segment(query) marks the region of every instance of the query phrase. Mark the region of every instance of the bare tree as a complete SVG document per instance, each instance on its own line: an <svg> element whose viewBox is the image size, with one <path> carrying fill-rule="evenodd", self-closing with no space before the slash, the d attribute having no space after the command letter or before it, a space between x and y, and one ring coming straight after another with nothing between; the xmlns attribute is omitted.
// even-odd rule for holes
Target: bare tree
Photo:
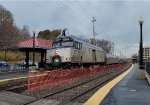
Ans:
<svg viewBox="0 0 150 105"><path fill-rule="evenodd" d="M0 25L0 48L1 50L6 49L11 49L17 47L17 45L20 41L21 38L19 34L19 29L15 26L14 26L9 23L5 24Z"/></svg>
<svg viewBox="0 0 150 105"><path fill-rule="evenodd" d="M76 36L72 35L73 37L77 37L79 39L83 41L91 44L91 40L85 36L81 35Z"/></svg>
<svg viewBox="0 0 150 105"><path fill-rule="evenodd" d="M53 39L57 37L61 34L61 30L57 29L50 31L49 29L45 29L47 30L41 31L39 32L37 37L49 40L49 39Z"/></svg>
<svg viewBox="0 0 150 105"><path fill-rule="evenodd" d="M105 51L107 53L111 53L112 51L111 52L112 48L114 49L113 46L114 48L114 44L111 42L107 40L101 39L97 39L96 41L96 45L102 48L104 52ZM94 42L93 39L90 41Z"/></svg>
<svg viewBox="0 0 150 105"><path fill-rule="evenodd" d="M14 20L12 15L10 11L6 10L5 8L0 5L0 50L9 49L16 47L17 47L17 45L20 40L20 34L19 36L20 32L18 28L17 27L17 26L14 25L14 21L12 20Z"/></svg>
<svg viewBox="0 0 150 105"><path fill-rule="evenodd" d="M10 11L6 10L1 4L0 7L0 23L3 22L8 22L12 24L13 24L14 20L12 15Z"/></svg>
<svg viewBox="0 0 150 105"><path fill-rule="evenodd" d="M20 28L20 34L22 38L22 40L26 40L32 37L31 36L31 35L29 31L29 27L26 25L25 24L21 30Z"/></svg>

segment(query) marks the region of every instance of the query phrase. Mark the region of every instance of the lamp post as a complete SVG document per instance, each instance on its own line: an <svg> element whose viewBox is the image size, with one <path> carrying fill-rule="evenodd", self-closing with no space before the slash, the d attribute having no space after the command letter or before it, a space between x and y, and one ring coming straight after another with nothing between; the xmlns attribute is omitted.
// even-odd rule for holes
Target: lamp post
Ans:
<svg viewBox="0 0 150 105"><path fill-rule="evenodd" d="M37 32L33 31L33 64L31 65L35 66L35 33Z"/></svg>
<svg viewBox="0 0 150 105"><path fill-rule="evenodd" d="M144 21L142 17L141 17L139 21L140 27L140 40L139 53L139 69L144 69L143 60L143 44L142 31L142 26Z"/></svg>

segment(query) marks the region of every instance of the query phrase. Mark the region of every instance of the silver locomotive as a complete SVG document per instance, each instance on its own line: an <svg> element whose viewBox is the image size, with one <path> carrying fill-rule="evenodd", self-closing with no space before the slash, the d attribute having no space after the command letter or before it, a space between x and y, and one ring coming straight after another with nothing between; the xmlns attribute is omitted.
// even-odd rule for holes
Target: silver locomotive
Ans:
<svg viewBox="0 0 150 105"><path fill-rule="evenodd" d="M110 55L111 54L105 54L105 53L102 49L102 48L96 46L85 42L75 37L71 36L66 36L64 32L66 31L64 30L60 36L53 41L53 47L47 50L47 56L46 54L47 62L45 62L49 65L56 67L82 67L80 66L88 67L92 65L104 65L116 63L121 63L118 57Z"/></svg>

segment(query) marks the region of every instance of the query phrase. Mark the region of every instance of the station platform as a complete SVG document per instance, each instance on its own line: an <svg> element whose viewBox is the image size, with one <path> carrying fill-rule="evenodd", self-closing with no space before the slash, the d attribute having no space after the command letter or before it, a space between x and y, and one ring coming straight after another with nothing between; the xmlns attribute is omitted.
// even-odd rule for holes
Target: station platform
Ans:
<svg viewBox="0 0 150 105"><path fill-rule="evenodd" d="M4 74L0 74L0 80L7 79L15 78L26 77L28 76L28 72L15 72L17 73Z"/></svg>
<svg viewBox="0 0 150 105"><path fill-rule="evenodd" d="M142 80L138 79L138 70L139 66L137 64L133 64L131 68L127 72L126 74L123 79L120 79L120 82L118 81L115 86L111 86L114 87L110 89L109 86L113 84L109 83L105 86L104 85L104 89L101 89L96 92L84 105L91 105L89 104L93 103L93 105L150 105L150 97L149 99L150 93L150 86L147 81L146 79ZM115 78L113 81L117 81ZM101 97L105 96L104 97L104 98ZM107 95L104 95L105 94Z"/></svg>
<svg viewBox="0 0 150 105"><path fill-rule="evenodd" d="M140 80L137 78L138 72L138 70L139 66L137 65L133 65L133 68L129 74L124 78L115 86L114 86L104 99L101 103L100 105L150 105L150 101L149 97L150 95L150 87L146 79L144 80Z"/></svg>

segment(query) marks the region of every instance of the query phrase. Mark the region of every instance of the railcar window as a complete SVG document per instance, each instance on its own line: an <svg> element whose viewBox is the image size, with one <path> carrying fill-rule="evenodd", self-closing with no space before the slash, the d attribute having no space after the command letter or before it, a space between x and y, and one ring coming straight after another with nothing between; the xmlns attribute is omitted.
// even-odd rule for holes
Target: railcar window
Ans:
<svg viewBox="0 0 150 105"><path fill-rule="evenodd" d="M74 41L74 46L75 48L80 50L81 48L82 50L82 46L81 43L75 42Z"/></svg>
<svg viewBox="0 0 150 105"><path fill-rule="evenodd" d="M74 47L77 48L76 46L77 42L74 42Z"/></svg>
<svg viewBox="0 0 150 105"><path fill-rule="evenodd" d="M80 49L80 44L78 42L78 49Z"/></svg>
<svg viewBox="0 0 150 105"><path fill-rule="evenodd" d="M78 44L79 43L75 42L75 48L78 49Z"/></svg>
<svg viewBox="0 0 150 105"><path fill-rule="evenodd" d="M80 42L80 51L82 48L82 46Z"/></svg>

